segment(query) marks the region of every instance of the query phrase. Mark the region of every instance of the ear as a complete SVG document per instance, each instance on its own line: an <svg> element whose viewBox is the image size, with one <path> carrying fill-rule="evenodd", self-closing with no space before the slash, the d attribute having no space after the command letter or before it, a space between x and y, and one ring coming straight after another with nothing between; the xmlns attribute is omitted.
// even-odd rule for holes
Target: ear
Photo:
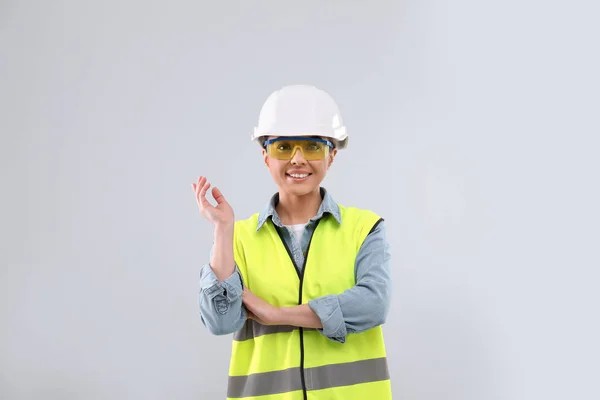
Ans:
<svg viewBox="0 0 600 400"><path fill-rule="evenodd" d="M266 166L269 167L269 161L268 163L269 158L265 149L263 147L262 152L263 160Z"/></svg>
<svg viewBox="0 0 600 400"><path fill-rule="evenodd" d="M330 153L329 155L328 168L331 167L332 164L336 155L338 150L334 148Z"/></svg>

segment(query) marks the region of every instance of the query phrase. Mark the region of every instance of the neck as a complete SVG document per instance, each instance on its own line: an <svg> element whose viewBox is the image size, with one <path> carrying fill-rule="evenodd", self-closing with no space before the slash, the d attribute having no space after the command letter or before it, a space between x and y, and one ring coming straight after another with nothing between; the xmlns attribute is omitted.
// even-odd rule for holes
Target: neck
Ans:
<svg viewBox="0 0 600 400"><path fill-rule="evenodd" d="M277 214L279 215L281 222L285 225L291 225L305 223L316 215L321 204L322 200L319 187L318 186L315 190L304 195L295 195L279 191L279 202L276 207Z"/></svg>

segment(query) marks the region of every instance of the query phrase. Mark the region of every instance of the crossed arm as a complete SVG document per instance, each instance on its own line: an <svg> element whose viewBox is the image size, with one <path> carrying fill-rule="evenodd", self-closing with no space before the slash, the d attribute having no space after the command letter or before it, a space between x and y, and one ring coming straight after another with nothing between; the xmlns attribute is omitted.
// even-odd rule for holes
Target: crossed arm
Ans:
<svg viewBox="0 0 600 400"><path fill-rule="evenodd" d="M307 304L290 307L275 307L243 287L240 273L235 269L217 277L210 264L205 265L201 273L201 289L199 297L201 320L213 334L224 335L240 330L248 317L264 325L288 325L317 329L332 341L344 343L348 334L361 332L384 323L388 314L391 297L390 257L389 246L385 237L385 228L383 221L366 239L357 256L355 269L357 282L355 286L338 295L328 295L311 301ZM214 253L211 264L215 261Z"/></svg>
<svg viewBox="0 0 600 400"><path fill-rule="evenodd" d="M248 318L255 320L263 325L290 325L299 327L321 329L323 328L321 320L317 314L312 310L308 304L304 304L290 307L275 307L251 292L248 288L244 288L242 295L242 301L247 310Z"/></svg>

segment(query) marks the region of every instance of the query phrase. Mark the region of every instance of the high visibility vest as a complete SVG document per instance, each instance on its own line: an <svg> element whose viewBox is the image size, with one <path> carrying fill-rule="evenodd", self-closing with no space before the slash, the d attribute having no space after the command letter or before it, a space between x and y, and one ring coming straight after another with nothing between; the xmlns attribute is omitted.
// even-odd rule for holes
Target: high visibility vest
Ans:
<svg viewBox="0 0 600 400"><path fill-rule="evenodd" d="M382 328L378 326L361 333L349 333L344 344L331 341L316 330L289 326L264 326L252 320L247 320L243 328L234 334L228 382L228 399L291 400L358 400L371 399L384 400L391 399L391 389ZM302 270L298 272L293 263L293 259L270 219L257 232L258 214L236 223L234 231L234 257L245 284L251 291L271 304L280 307L295 306L326 295L339 294L355 285L355 259L364 240L381 218L373 212L340 205L341 225L328 213L319 221L309 245Z"/></svg>

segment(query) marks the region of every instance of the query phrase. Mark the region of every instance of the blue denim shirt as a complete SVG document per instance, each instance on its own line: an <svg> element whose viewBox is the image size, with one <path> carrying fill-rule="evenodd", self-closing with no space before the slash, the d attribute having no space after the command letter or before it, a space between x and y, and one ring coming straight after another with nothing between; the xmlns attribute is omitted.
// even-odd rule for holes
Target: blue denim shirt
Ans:
<svg viewBox="0 0 600 400"><path fill-rule="evenodd" d="M391 294L390 247L386 239L384 220L382 220L363 242L356 259L355 268L356 286L338 295L329 295L309 301L309 306L320 319L323 327L319 331L331 340L340 343L345 343L347 334L363 332L385 322L390 308ZM208 263L201 268L199 302L201 320L211 333L218 335L231 334L242 328L247 317L246 310L242 302L243 280L238 269L226 280L219 282ZM317 213L307 224L303 234L300 247L291 229L283 225L275 209L279 199L277 192L259 215L257 230L261 229L266 220L270 218L291 252L297 267L302 268L307 247L318 220L327 213L332 215L339 223L343 223L338 205L324 188L320 188L323 200Z"/></svg>

